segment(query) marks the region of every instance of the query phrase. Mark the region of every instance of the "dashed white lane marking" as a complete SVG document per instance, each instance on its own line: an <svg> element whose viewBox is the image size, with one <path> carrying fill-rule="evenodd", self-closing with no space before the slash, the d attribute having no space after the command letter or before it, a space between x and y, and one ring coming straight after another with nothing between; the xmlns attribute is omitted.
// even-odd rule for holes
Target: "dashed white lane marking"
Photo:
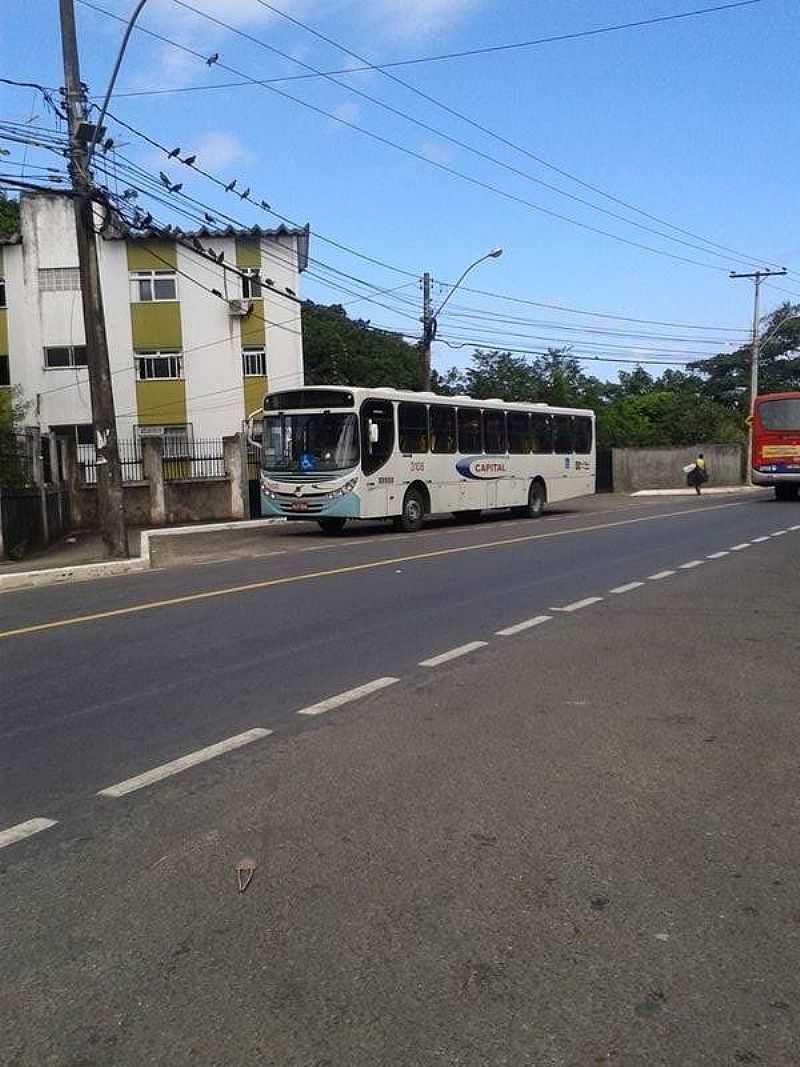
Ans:
<svg viewBox="0 0 800 1067"><path fill-rule="evenodd" d="M271 735L272 731L267 729L255 728L152 769L142 774L106 788L98 792L98 796L117 798L179 773L199 764L258 740Z"/></svg>
<svg viewBox="0 0 800 1067"><path fill-rule="evenodd" d="M731 547L731 551L734 552L739 551L745 549L750 546L750 542L744 542Z"/></svg>
<svg viewBox="0 0 800 1067"><path fill-rule="evenodd" d="M602 597L597 596L585 598L562 607L553 607L550 610L568 613L574 612L602 601Z"/></svg>
<svg viewBox="0 0 800 1067"><path fill-rule="evenodd" d="M623 594L645 585L643 581L634 581L614 588L609 591L612 594Z"/></svg>
<svg viewBox="0 0 800 1067"><path fill-rule="evenodd" d="M679 569L683 569L687 570L695 568L701 565L705 562L704 560L694 559L696 560L689 561L681 565L680 565Z"/></svg>
<svg viewBox="0 0 800 1067"><path fill-rule="evenodd" d="M769 535L756 537L752 539L752 543L761 543L765 542L769 540Z"/></svg>
<svg viewBox="0 0 800 1067"><path fill-rule="evenodd" d="M800 524L796 524L798 525L793 525L788 528L788 530L792 532L799 531L800 529Z"/></svg>
<svg viewBox="0 0 800 1067"><path fill-rule="evenodd" d="M298 710L297 714L307 716L316 716L383 689L398 682L398 677L381 677L370 682L326 699L313 705Z"/></svg>
<svg viewBox="0 0 800 1067"><path fill-rule="evenodd" d="M723 550L709 554L708 554L706 558L712 560L716 560L724 557L730 554L729 550Z"/></svg>
<svg viewBox="0 0 800 1067"><path fill-rule="evenodd" d="M23 840L37 833L56 825L57 821L45 818L35 818L18 824L0 832L0 849Z"/></svg>
<svg viewBox="0 0 800 1067"><path fill-rule="evenodd" d="M531 628L538 626L552 619L552 616L544 615L540 615L504 629L497 631L495 635L504 636L512 636Z"/></svg>
<svg viewBox="0 0 800 1067"><path fill-rule="evenodd" d="M429 667L434 667L449 661L468 654L473 651L486 646L488 643L484 641L473 641L423 661L419 663L420 666Z"/></svg>
<svg viewBox="0 0 800 1067"><path fill-rule="evenodd" d="M770 536L773 537L778 537L786 534L788 530L784 529L772 533Z"/></svg>
<svg viewBox="0 0 800 1067"><path fill-rule="evenodd" d="M661 580L676 573L675 570L664 570L649 576L648 580L652 581L656 581Z"/></svg>

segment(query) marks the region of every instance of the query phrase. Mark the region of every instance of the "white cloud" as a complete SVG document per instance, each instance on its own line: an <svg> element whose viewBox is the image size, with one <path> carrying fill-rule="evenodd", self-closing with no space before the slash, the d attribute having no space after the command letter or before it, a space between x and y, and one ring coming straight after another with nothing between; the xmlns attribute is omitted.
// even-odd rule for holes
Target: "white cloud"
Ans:
<svg viewBox="0 0 800 1067"><path fill-rule="evenodd" d="M246 161L251 158L251 153L237 136L226 131L216 131L212 130L204 133L191 148L198 158L198 164L212 171L222 170L229 167L238 162Z"/></svg>
<svg viewBox="0 0 800 1067"><path fill-rule="evenodd" d="M354 101L346 101L339 104L333 108L332 114L343 121L353 123L357 121L361 113L361 109L358 103Z"/></svg>
<svg viewBox="0 0 800 1067"><path fill-rule="evenodd" d="M425 37L449 28L479 5L482 0L379 0L373 7L372 12L373 20L383 26L385 32L404 38Z"/></svg>

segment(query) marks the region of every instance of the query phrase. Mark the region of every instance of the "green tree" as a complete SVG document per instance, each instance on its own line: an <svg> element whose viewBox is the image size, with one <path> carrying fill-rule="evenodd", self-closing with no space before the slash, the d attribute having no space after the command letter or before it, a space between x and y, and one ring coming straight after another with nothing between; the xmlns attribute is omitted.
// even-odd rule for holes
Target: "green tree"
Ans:
<svg viewBox="0 0 800 1067"><path fill-rule="evenodd" d="M337 384L370 387L390 387L413 390L418 387L420 368L419 349L397 334L372 327L368 320L350 319L340 305L328 306L305 302L302 309L302 320L305 379L308 384Z"/></svg>
<svg viewBox="0 0 800 1067"><path fill-rule="evenodd" d="M549 349L545 354L531 358L499 350L488 351L476 350L471 357L471 365L463 370L454 367L444 375L437 375L434 381L434 390L450 396L460 392L476 398L496 398L516 402L542 402L565 406L592 406L599 401L603 388L598 380L584 374L577 359L566 350Z"/></svg>
<svg viewBox="0 0 800 1067"><path fill-rule="evenodd" d="M23 423L28 405L23 402L20 387L0 387L0 487L12 488L24 484L24 469L20 459L16 434Z"/></svg>
<svg viewBox="0 0 800 1067"><path fill-rule="evenodd" d="M800 390L800 305L786 302L766 317L760 330L759 389L761 393ZM752 345L748 343L732 352L720 353L707 359L694 362L689 367L701 377L703 391L706 396L743 414L748 410Z"/></svg>
<svg viewBox="0 0 800 1067"><path fill-rule="evenodd" d="M0 237L7 237L19 232L19 200L8 198L4 192L0 190Z"/></svg>

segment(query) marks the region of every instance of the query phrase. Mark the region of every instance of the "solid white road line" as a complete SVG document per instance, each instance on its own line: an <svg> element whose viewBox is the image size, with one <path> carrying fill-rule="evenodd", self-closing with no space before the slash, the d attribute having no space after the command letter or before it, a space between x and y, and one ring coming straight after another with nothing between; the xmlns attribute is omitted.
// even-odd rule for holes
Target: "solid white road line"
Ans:
<svg viewBox="0 0 800 1067"><path fill-rule="evenodd" d="M622 594L631 591L644 585L644 582L640 581L635 581L613 588L609 592L612 594Z"/></svg>
<svg viewBox="0 0 800 1067"><path fill-rule="evenodd" d="M765 542L769 540L769 535L756 537L752 539L752 543L761 543Z"/></svg>
<svg viewBox="0 0 800 1067"><path fill-rule="evenodd" d="M296 714L308 716L316 716L383 689L398 682L398 677L381 677L370 682L299 710Z"/></svg>
<svg viewBox="0 0 800 1067"><path fill-rule="evenodd" d="M504 636L512 636L526 630L540 625L552 619L552 616L545 615L541 615L532 618L520 623L504 629L497 631L495 635Z"/></svg>
<svg viewBox="0 0 800 1067"><path fill-rule="evenodd" d="M649 576L648 580L657 581L673 575L676 573L675 570L664 570Z"/></svg>
<svg viewBox="0 0 800 1067"><path fill-rule="evenodd" d="M687 570L692 569L703 564L705 561L696 559L680 565L679 569L683 569Z"/></svg>
<svg viewBox="0 0 800 1067"><path fill-rule="evenodd" d="M787 529L783 529L772 533L770 536L773 537L778 537L783 535L787 533Z"/></svg>
<svg viewBox="0 0 800 1067"><path fill-rule="evenodd" d="M798 525L793 525L788 528L788 530L792 532L799 531L800 529L800 524L796 524Z"/></svg>
<svg viewBox="0 0 800 1067"><path fill-rule="evenodd" d="M742 550L750 546L750 542L744 542L731 547L731 551L733 552Z"/></svg>
<svg viewBox="0 0 800 1067"><path fill-rule="evenodd" d="M730 554L729 550L723 550L709 554L706 558L712 560L716 560L724 557Z"/></svg>
<svg viewBox="0 0 800 1067"><path fill-rule="evenodd" d="M582 608L590 606L603 600L602 597L597 596L595 597L588 597L565 606L551 608L550 610L568 613L574 612L582 609Z"/></svg>
<svg viewBox="0 0 800 1067"><path fill-rule="evenodd" d="M419 665L426 667L434 667L454 659L465 655L479 648L485 647L488 643L484 641L474 641L455 648L431 658L420 662Z"/></svg>
<svg viewBox="0 0 800 1067"><path fill-rule="evenodd" d="M55 820L44 818L35 818L13 826L6 830L0 832L0 849L23 840L57 824Z"/></svg>
<svg viewBox="0 0 800 1067"><path fill-rule="evenodd" d="M270 735L272 730L256 728L217 743L155 768L142 774L99 791L98 796L118 798L219 756Z"/></svg>

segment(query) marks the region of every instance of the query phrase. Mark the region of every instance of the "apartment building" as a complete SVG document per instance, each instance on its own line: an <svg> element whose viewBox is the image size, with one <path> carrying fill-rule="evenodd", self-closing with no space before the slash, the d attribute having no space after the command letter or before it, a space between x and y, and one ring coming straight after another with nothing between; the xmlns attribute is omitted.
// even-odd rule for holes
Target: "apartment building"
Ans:
<svg viewBox="0 0 800 1067"><path fill-rule="evenodd" d="M239 431L246 416L260 406L266 389L303 385L303 364L298 278L308 263L309 228L202 230L182 235L180 241L165 240L155 234L134 235L110 225L97 243L119 436L127 438L162 432L174 441L193 437L215 437ZM49 432L75 434L80 445L92 442L91 413L73 208L69 197L50 193L21 196L19 234L0 240L0 386L20 386L28 408L26 422ZM189 246L195 241L224 259L214 264Z"/></svg>

